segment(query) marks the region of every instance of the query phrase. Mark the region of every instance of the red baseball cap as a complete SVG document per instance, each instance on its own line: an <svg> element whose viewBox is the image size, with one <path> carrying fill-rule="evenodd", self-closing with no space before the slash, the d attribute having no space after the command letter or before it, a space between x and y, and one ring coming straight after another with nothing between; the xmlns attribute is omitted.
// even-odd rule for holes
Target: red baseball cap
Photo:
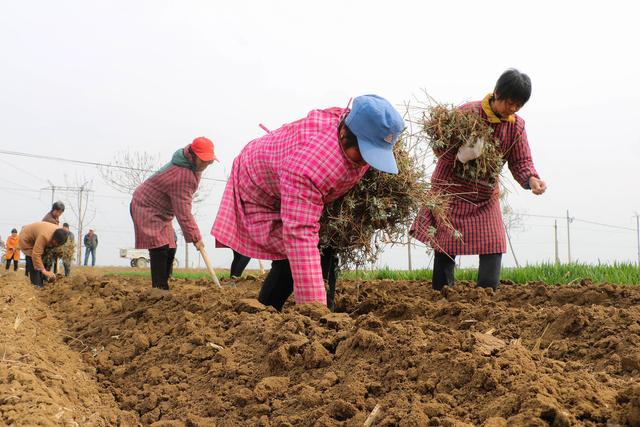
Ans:
<svg viewBox="0 0 640 427"><path fill-rule="evenodd" d="M205 161L210 161L217 160L214 151L214 146L213 142L209 139L205 137L199 137L195 138L191 144L191 149L197 156L200 160Z"/></svg>

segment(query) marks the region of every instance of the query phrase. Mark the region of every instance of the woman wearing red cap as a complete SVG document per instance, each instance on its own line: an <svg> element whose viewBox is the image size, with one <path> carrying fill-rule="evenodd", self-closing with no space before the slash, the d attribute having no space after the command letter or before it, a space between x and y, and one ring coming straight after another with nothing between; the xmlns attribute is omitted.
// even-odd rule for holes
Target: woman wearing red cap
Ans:
<svg viewBox="0 0 640 427"><path fill-rule="evenodd" d="M152 283L152 287L169 290L168 282L176 252L176 244L172 222L175 215L187 242L193 242L197 249L201 249L203 245L201 234L191 211L193 194L197 191L202 173L216 158L212 141L204 137L199 137L186 147L176 151L170 162L140 185L134 192L130 208L135 230L135 248L140 249L149 249Z"/></svg>

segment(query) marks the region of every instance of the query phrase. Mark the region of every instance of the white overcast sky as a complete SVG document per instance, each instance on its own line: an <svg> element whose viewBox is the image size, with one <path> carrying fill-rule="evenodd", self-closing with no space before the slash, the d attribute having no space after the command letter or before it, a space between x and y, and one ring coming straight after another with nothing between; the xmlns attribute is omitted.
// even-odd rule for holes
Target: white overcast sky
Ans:
<svg viewBox="0 0 640 427"><path fill-rule="evenodd" d="M212 138L221 161L206 172L209 178L224 178L237 154L247 142L263 133L258 124L273 128L304 116L310 109L346 105L350 97L374 92L399 105L425 89L440 102L455 103L479 99L489 92L502 71L513 66L531 75L534 95L522 111L537 169L550 188L542 198L515 187L509 201L515 210L531 214L563 216L567 208L577 218L635 229L634 213L640 211L640 162L639 14L634 1L503 2L449 1L227 1L0 1L0 148L7 150L93 161L109 161L117 151L138 150L168 157L200 134ZM10 228L39 220L49 208L50 192L38 190L52 182L59 186L88 180L93 182L92 223L101 240L98 263L124 265L116 249L134 244L127 197L107 187L93 167L0 154L0 235L5 239ZM576 222L572 223L572 258L587 262L636 260L636 232ZM553 259L553 219L528 217L526 230L512 236L519 261L533 263ZM224 185L207 183L212 193L199 209L198 220L215 266L228 266L229 250L214 250L210 230ZM406 267L406 249L387 250L379 265ZM559 223L561 259L566 260L566 223ZM414 266L425 266L428 260L421 249L414 250ZM476 265L478 257L464 257L463 265ZM76 223L70 209L62 219ZM510 254L505 257L505 266L514 264ZM57 196L71 204L71 194Z"/></svg>

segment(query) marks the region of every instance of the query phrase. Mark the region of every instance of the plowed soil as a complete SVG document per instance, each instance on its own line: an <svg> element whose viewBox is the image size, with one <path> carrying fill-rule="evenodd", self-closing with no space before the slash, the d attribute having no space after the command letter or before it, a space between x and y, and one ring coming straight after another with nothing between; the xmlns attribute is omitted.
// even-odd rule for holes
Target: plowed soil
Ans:
<svg viewBox="0 0 640 427"><path fill-rule="evenodd" d="M19 274L0 277L0 356L0 422L9 425L118 425L193 426L361 426L377 406L372 426L587 426L640 425L640 288L584 282L568 286L502 284L498 292L474 288L471 283L461 283L443 293L431 291L429 282L339 282L335 314L318 305L295 306L288 302L282 314L255 301L261 280L228 281L220 292L204 281L173 281L170 293L152 289L146 279L109 276L88 276L80 272L37 292Z"/></svg>

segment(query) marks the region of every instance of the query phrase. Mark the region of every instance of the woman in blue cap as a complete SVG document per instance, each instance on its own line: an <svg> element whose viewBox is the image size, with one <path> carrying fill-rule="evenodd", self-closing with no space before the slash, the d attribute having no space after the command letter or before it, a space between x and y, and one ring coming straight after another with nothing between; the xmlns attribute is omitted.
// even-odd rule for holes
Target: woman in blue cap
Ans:
<svg viewBox="0 0 640 427"><path fill-rule="evenodd" d="M312 111L304 118L284 126L250 142L235 160L212 231L218 244L233 249L235 259L232 274L239 275L250 258L273 259L272 267L260 291L259 302L280 309L293 291L296 303L327 302L322 265L331 264L323 262L318 248L320 220L324 205L342 196L358 182L370 166L387 173L398 173L393 151L393 147L404 127L403 118L388 101L376 95L365 95L355 98L352 109L333 108Z"/></svg>

